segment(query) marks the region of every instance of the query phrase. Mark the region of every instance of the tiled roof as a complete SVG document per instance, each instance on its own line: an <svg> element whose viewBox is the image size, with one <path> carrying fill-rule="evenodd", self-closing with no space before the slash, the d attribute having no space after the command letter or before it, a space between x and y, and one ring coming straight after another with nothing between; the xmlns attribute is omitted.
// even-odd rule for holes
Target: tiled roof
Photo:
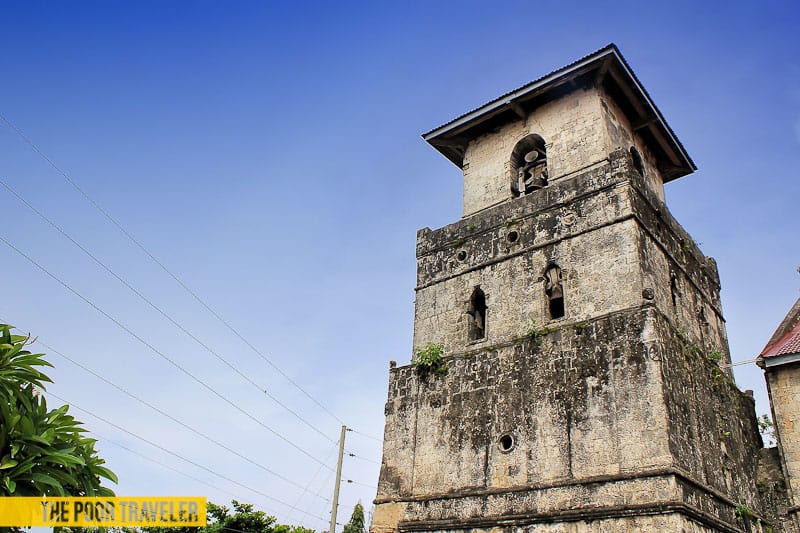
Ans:
<svg viewBox="0 0 800 533"><path fill-rule="evenodd" d="M457 121L462 118L475 112L482 108L505 99L509 96L529 86L534 85L556 74L568 71L577 65L590 58L612 50L619 52L615 44L611 43L604 47L573 62L564 67L555 70L498 97L483 105L462 114L442 125L424 134L423 137L425 137L436 131ZM626 66L629 65L625 61Z"/></svg>
<svg viewBox="0 0 800 533"><path fill-rule="evenodd" d="M766 358L792 354L800 354L800 299L798 299L759 356Z"/></svg>
<svg viewBox="0 0 800 533"><path fill-rule="evenodd" d="M530 111L525 105L535 105L536 99L548 94L554 95L562 85L576 77L594 75L595 82L608 78L610 84L621 89L620 99L630 103L632 107L630 120L643 122L642 131L649 131L668 160L669 172L661 174L665 182L685 176L696 170L696 166L638 79L628 63L613 43L578 60L488 102L422 135L423 139L459 167L463 169L463 157L471 135L481 134L483 126L491 129L492 120L503 115L518 117Z"/></svg>

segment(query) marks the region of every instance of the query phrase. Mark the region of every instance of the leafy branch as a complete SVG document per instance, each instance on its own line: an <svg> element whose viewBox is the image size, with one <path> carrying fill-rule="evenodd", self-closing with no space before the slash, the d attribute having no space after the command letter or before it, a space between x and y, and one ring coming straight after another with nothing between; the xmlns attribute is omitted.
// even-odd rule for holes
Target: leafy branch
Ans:
<svg viewBox="0 0 800 533"><path fill-rule="evenodd" d="M444 345L441 343L428 343L425 348L420 348L414 349L414 354L411 363L416 369L418 373L424 376L430 373L438 375L444 374L448 367L443 359L444 353Z"/></svg>

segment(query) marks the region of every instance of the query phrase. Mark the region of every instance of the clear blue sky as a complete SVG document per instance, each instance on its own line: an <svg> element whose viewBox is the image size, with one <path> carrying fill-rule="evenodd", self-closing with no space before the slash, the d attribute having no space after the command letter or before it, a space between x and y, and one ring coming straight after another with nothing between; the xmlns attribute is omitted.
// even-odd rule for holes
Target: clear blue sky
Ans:
<svg viewBox="0 0 800 533"><path fill-rule="evenodd" d="M419 138L421 133L613 41L617 44L700 169L667 186L667 205L706 253L718 259L733 359L753 359L799 294L798 216L800 152L800 5L796 2L568 2L70 2L4 1L0 3L0 112L250 341L346 423L367 434L381 435L389 359L407 362L411 352L416 229L446 225L461 217L460 172ZM288 445L192 382L93 309L0 242L3 278L0 317L227 445L328 498L332 488L330 472ZM279 376L256 354L226 330L110 224L11 129L0 122L0 178L203 341L335 441L340 424ZM142 302L0 186L0 234L117 319L303 449L332 466L333 444L280 408ZM54 354L51 392L252 488L327 519L328 504L214 446L132 400ZM286 507L170 456L80 411L75 413L102 437L98 447L121 479L118 494L199 494L221 503L235 496L285 520L323 530L327 522ZM759 412L767 410L761 372L747 364L735 371L740 387L756 390ZM348 457L344 477L375 486L378 468L374 463ZM370 461L380 461L380 443L349 433L347 448ZM346 483L342 504L371 503L375 488ZM211 484L215 489L141 459L117 445L121 444Z"/></svg>

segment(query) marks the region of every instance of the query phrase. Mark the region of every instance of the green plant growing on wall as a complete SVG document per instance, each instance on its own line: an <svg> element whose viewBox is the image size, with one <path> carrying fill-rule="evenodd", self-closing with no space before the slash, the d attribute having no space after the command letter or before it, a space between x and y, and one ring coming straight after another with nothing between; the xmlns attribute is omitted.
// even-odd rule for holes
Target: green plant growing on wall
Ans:
<svg viewBox="0 0 800 533"><path fill-rule="evenodd" d="M737 521L743 524L750 522L754 523L759 528L762 524L761 518L757 517L752 508L744 504L739 504L734 508L734 513ZM770 525L765 525L762 530L766 533L772 533L773 529Z"/></svg>
<svg viewBox="0 0 800 533"><path fill-rule="evenodd" d="M536 321L533 320L528 322L527 336L537 344L541 344L543 338L551 333L553 331L547 326L540 327Z"/></svg>
<svg viewBox="0 0 800 533"><path fill-rule="evenodd" d="M713 351L707 354L706 355L706 359L715 364L717 364L724 358L724 354L722 352L718 351Z"/></svg>
<svg viewBox="0 0 800 533"><path fill-rule="evenodd" d="M416 369L418 373L424 376L431 374L440 375L445 373L447 369L447 365L443 358L444 356L444 347L443 343L428 343L425 348L418 348L414 349L413 356L411 363Z"/></svg>
<svg viewBox="0 0 800 533"><path fill-rule="evenodd" d="M738 504L735 508L734 513L737 521L744 523L746 521L751 520L755 520L756 518L754 511L749 506L742 504Z"/></svg>

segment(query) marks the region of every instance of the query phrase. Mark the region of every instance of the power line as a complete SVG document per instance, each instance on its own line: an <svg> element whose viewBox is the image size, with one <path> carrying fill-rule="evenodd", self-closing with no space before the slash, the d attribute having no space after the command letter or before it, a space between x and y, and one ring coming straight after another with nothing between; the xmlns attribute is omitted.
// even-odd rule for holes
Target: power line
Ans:
<svg viewBox="0 0 800 533"><path fill-rule="evenodd" d="M180 454L141 436L127 429L69 401L51 392L47 392L46 394L55 398L119 430L160 450L221 478L227 481L282 505L293 508L290 504L239 482L229 477L219 473L203 465L185 457ZM325 521L325 519L317 515L309 514L309 516Z"/></svg>
<svg viewBox="0 0 800 533"><path fill-rule="evenodd" d="M346 482L346 483L359 485L364 487L369 488L376 490L377 490L377 487L360 482L349 479L345 479L347 480L342 480Z"/></svg>
<svg viewBox="0 0 800 533"><path fill-rule="evenodd" d="M343 421L312 395L303 388L240 333L227 321L159 260L139 241L91 197L59 167L31 140L14 124L0 112L0 119L4 122L24 140L29 146L55 169L77 191L99 212L189 294L221 323L290 383L315 403L323 410L341 424L346 425Z"/></svg>
<svg viewBox="0 0 800 533"><path fill-rule="evenodd" d="M115 388L124 394L145 406L155 411L197 435L253 465L265 471L283 481L297 488L305 490L303 486L231 448L223 443L187 424L147 401L137 396L98 373L79 362L71 358L45 343L39 339L35 340L49 351L58 355L109 385ZM316 493L310 493L329 503L330 499Z"/></svg>
<svg viewBox="0 0 800 533"><path fill-rule="evenodd" d="M0 184L21 202L78 248L98 265L121 283L143 301L208 352L231 369L238 375L302 422L308 427L332 443L335 441L295 411L278 399L267 390L241 371L229 361L187 329L122 277L76 240L61 227L31 204L19 194L4 181L0 178Z"/></svg>
<svg viewBox="0 0 800 533"><path fill-rule="evenodd" d="M297 507L305 494L310 492L310 488L316 478L322 470L321 466L316 471L307 485L303 490L303 492L299 495L294 504L295 507ZM334 447L331 450L326 458L326 462L330 459L332 454L337 450L339 444L337 440ZM286 516L286 521L289 522L290 521L291 513ZM329 475L332 475L332 472L329 472Z"/></svg>
<svg viewBox="0 0 800 533"><path fill-rule="evenodd" d="M718 365L722 368L729 368L735 366L739 366L749 364L756 363L758 359L757 358L753 359L733 362L730 364L723 364L725 363Z"/></svg>
<svg viewBox="0 0 800 533"><path fill-rule="evenodd" d="M89 431L89 433L94 435L106 442L123 449L134 455L167 469L171 470L185 477L194 481L205 485L217 491L226 493L234 498L238 498L239 496L225 489L223 489L196 477L175 468L167 464L145 455L133 449L100 434L93 430Z"/></svg>
<svg viewBox="0 0 800 533"><path fill-rule="evenodd" d="M203 484L213 489L227 494L234 497L237 497L237 495L229 491L216 486L208 482L177 469L167 464L147 456L133 449L100 434L93 430L90 430L89 433L94 435L105 442L112 444L127 451L132 454L136 455L145 460L151 462L164 468L168 469L196 482Z"/></svg>
<svg viewBox="0 0 800 533"><path fill-rule="evenodd" d="M353 433L372 440L379 442L383 442L383 439L364 433L348 427L348 431L353 432Z"/></svg>
<svg viewBox="0 0 800 533"><path fill-rule="evenodd" d="M380 465L383 463L376 461L363 457L360 456L348 451L347 454L350 457L364 461L368 462L373 464Z"/></svg>
<svg viewBox="0 0 800 533"><path fill-rule="evenodd" d="M0 240L39 269L114 323L120 328L156 354L206 389L274 435L319 464L324 464L322 461L255 417L247 411L186 369L140 336L69 285L0 235ZM331 468L325 464L326 468Z"/></svg>

